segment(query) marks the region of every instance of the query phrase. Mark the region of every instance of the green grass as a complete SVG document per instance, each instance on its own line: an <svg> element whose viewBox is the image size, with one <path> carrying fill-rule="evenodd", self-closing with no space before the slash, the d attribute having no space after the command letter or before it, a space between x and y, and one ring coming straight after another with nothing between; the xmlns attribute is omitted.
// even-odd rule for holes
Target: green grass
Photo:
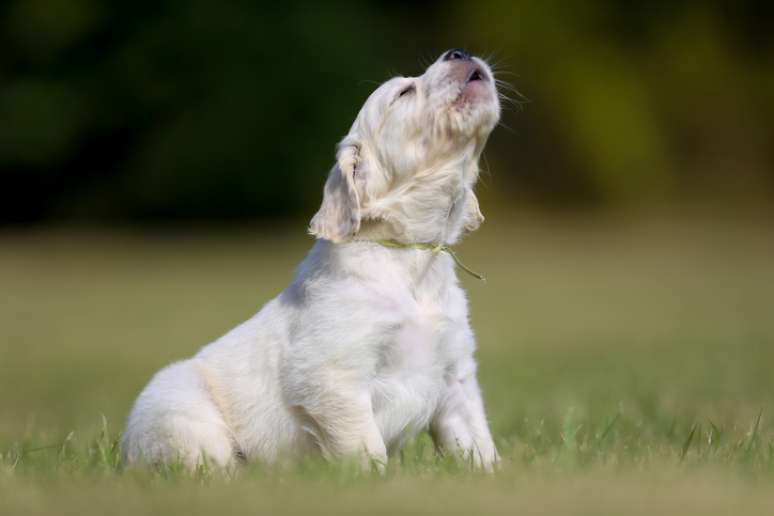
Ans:
<svg viewBox="0 0 774 516"><path fill-rule="evenodd" d="M277 228L212 229L201 233L134 233L123 231L44 230L0 233L0 514L140 514L145 512L212 514L226 511L259 513L378 514L415 513L692 514L765 513L774 507L774 236L770 223L681 218L621 222L550 220L500 214L459 248L464 261L490 278L486 285L465 277L479 343L480 376L492 427L503 458L502 470L495 476L478 475L449 460L435 457L428 438L421 438L391 463L385 477L359 475L350 468L312 462L276 470L252 464L227 476L204 468L191 476L174 467L159 471L123 471L115 444L131 402L153 372L170 361L187 356L250 315L284 287L309 244L301 223Z"/></svg>

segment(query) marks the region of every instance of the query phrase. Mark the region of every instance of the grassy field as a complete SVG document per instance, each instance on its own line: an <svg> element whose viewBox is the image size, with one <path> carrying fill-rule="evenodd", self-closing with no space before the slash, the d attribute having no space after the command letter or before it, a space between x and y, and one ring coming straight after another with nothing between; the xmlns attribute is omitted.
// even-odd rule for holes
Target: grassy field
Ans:
<svg viewBox="0 0 774 516"><path fill-rule="evenodd" d="M154 232L62 230L6 231L0 234L0 514L214 514L220 512L347 514L538 514L774 514L774 223L677 216L616 221L547 219L505 214L497 216L459 249L466 263L490 277L487 285L465 278L479 342L480 375L493 431L504 459L502 471L494 476L471 474L465 468L434 457L429 440L422 438L393 461L385 478L360 477L347 468L313 463L278 472L251 465L228 477L204 470L191 477L174 470L155 472L122 471L114 445L131 402L155 370L175 359L185 357L250 315L285 286L309 244L302 223L276 227Z"/></svg>

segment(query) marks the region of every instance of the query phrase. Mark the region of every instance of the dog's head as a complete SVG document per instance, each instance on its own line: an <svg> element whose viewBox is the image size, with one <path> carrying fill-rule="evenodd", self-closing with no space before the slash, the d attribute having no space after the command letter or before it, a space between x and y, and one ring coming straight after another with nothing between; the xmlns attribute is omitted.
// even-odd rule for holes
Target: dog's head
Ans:
<svg viewBox="0 0 774 516"><path fill-rule="evenodd" d="M446 52L419 77L396 77L381 85L366 101L348 134L338 146L337 161L326 182L322 206L310 223L310 234L339 243L360 234L410 241L453 241L463 229L473 230L483 220L472 188L478 176L478 159L489 134L499 119L500 107L492 71L484 61L460 49L454 49Z"/></svg>

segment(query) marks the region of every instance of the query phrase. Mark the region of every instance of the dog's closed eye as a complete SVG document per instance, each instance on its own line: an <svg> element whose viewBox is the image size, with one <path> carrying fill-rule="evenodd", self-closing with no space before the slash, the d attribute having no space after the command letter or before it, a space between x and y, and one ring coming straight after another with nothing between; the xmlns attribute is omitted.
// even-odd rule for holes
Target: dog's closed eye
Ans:
<svg viewBox="0 0 774 516"><path fill-rule="evenodd" d="M400 91L396 99L404 96L415 91L415 85L411 84Z"/></svg>

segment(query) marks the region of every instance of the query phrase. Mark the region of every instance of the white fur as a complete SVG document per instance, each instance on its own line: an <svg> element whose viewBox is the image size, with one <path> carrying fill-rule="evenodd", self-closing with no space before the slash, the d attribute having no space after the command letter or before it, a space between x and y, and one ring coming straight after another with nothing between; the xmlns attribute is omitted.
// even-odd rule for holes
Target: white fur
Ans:
<svg viewBox="0 0 774 516"><path fill-rule="evenodd" d="M405 242L457 242L464 230L474 230L482 219L473 190L478 174L478 160L487 137L499 118L499 105L491 71L481 59L436 62L419 78L393 78L371 94L337 152L337 161L326 184L322 205L309 226L318 239L287 289L263 307L259 313L203 349L192 358L171 365L156 374L133 406L123 437L123 450L128 463L182 462L192 469L205 460L227 468L239 457L272 463L317 452L330 460L356 458L365 468L374 463L382 467L390 454L421 431L429 429L438 448L456 454L487 470L493 468L498 456L489 431L476 378L475 341L468 320L467 301L455 275L454 264L449 255L422 250L387 248L374 241L387 238ZM477 67L486 80L466 83L471 67Z"/></svg>

